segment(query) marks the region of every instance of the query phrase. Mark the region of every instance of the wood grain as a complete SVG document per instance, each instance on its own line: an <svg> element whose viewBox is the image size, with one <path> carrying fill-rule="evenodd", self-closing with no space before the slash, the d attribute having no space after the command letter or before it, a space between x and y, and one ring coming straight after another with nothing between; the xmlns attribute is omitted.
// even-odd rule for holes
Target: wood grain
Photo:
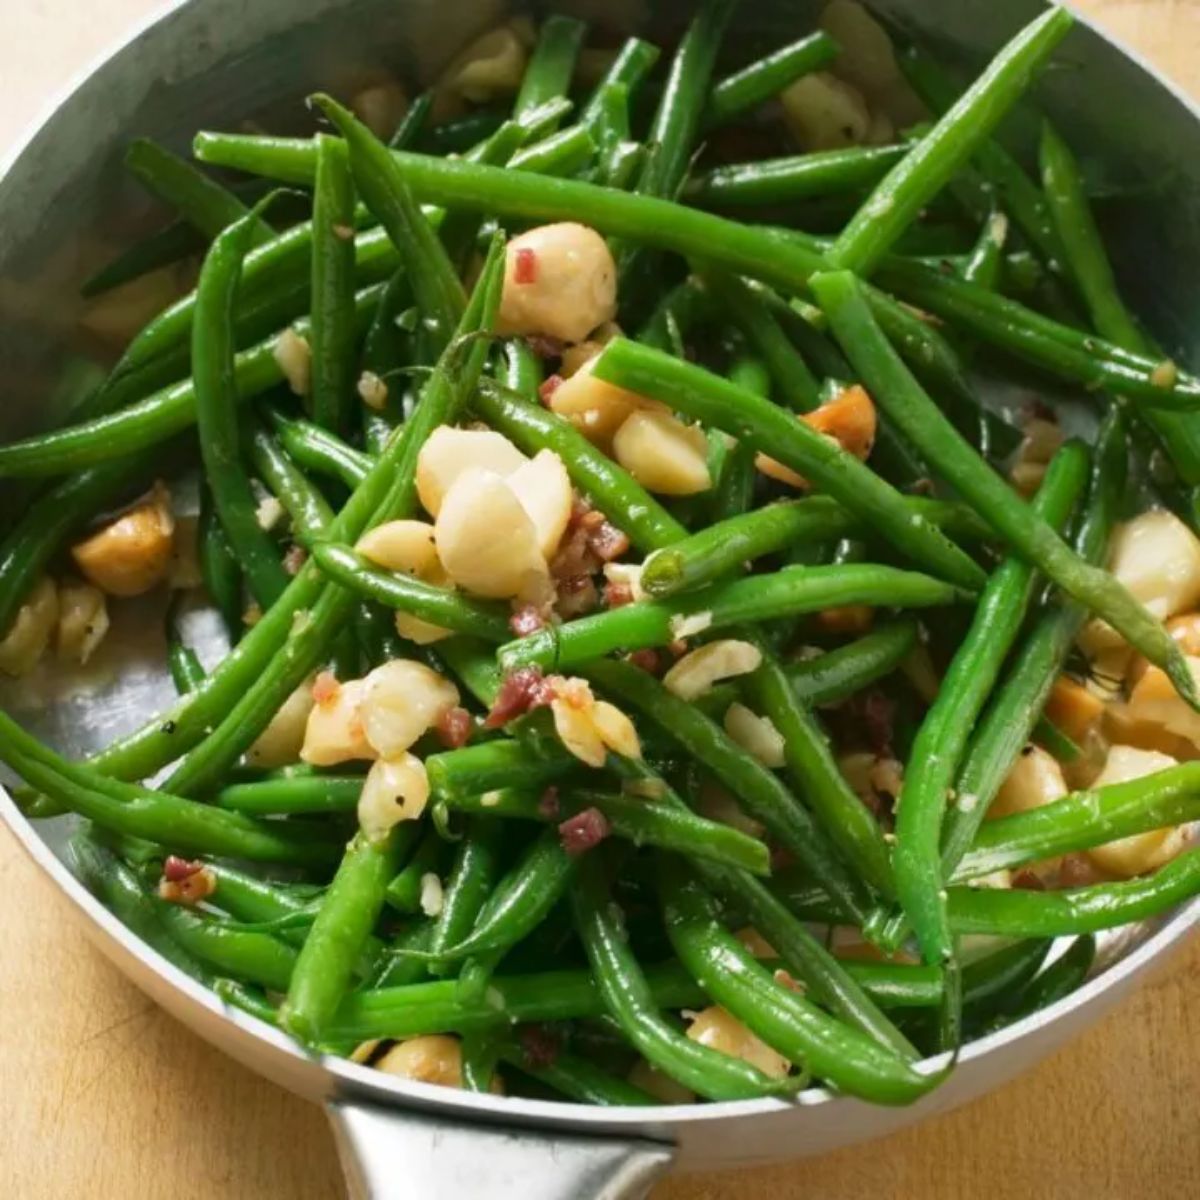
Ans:
<svg viewBox="0 0 1200 1200"><path fill-rule="evenodd" d="M59 898L0 829L0 882L5 900L0 965L0 1087L0 1194L15 1200L48 1200L85 1195L99 1200L156 1195L232 1200L271 1195L308 1200L342 1195L333 1143L319 1111L227 1060L162 1013L88 945ZM1200 1150L1195 1119L1200 1103L1200 940L1193 944L1109 1019L1026 1077L964 1109L874 1145L785 1166L669 1181L656 1191L655 1200L796 1200L919 1197L923 1200L1030 1200L1119 1200L1138 1195L1158 1200L1200 1196ZM76 70L156 5L153 0L97 0L85 10L65 0L6 2L0 69L5 95L0 111L0 152ZM1200 93L1200 5L1194 0L1081 0L1077 7L1093 13L1195 93Z"/></svg>

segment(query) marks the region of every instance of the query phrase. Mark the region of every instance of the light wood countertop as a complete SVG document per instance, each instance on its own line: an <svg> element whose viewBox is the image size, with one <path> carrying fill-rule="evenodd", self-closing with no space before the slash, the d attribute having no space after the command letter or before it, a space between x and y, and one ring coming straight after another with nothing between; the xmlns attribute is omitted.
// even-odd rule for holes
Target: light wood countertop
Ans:
<svg viewBox="0 0 1200 1200"><path fill-rule="evenodd" d="M245 1070L169 1019L89 946L52 887L34 870L6 831L0 830L0 876L5 896L0 974L0 1095L0 1194L15 1200L181 1196L234 1200L267 1195L310 1200L342 1195L333 1142L320 1111ZM1030 1200L1122 1200L1139 1194L1157 1200L1200 1196L1200 941L1195 941L1112 1016L1037 1069L982 1101L882 1142L788 1165L670 1181L655 1192L656 1200L797 1200L919 1197L923 1200ZM8 0L0 56L5 103L0 108L0 148L6 146L66 80L154 5L153 0L96 0L85 7L62 0ZM1200 4L1195 0L1080 0L1079 7L1099 17L1193 92L1200 93Z"/></svg>

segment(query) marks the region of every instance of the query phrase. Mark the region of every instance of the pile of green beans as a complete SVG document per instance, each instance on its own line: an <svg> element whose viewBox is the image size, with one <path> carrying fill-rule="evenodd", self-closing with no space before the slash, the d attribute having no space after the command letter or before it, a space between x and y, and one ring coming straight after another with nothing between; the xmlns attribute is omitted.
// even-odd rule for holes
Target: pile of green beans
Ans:
<svg viewBox="0 0 1200 1200"><path fill-rule="evenodd" d="M0 760L22 780L16 799L30 818L77 814L68 858L85 886L167 962L312 1051L351 1054L359 1042L453 1035L464 1087L622 1107L657 1103L621 1074L639 1060L706 1101L788 1096L811 1083L878 1104L912 1104L944 1081L963 1042L1056 1004L1096 971L1098 934L1165 913L1200 894L1200 850L1186 850L1146 875L1067 889L1053 869L1112 842L1200 821L1200 763L1097 788L1100 729L1068 736L1046 714L1055 680L1079 667L1080 630L1103 623L1199 708L1190 662L1159 619L1103 564L1114 527L1139 513L1135 464L1159 443L1166 460L1148 484L1195 533L1200 509L1200 378L1169 359L1123 301L1074 154L1048 122L1029 163L993 137L1071 29L1071 15L1053 7L1026 28L961 92L919 46L896 46L903 72L934 118L878 145L892 101L866 88L871 138L832 150L806 144L794 104L816 70L852 79L859 48L817 31L757 57L738 56L738 0L702 0L672 48L629 37L585 88L594 30L574 16L541 19L509 98L479 109L433 84L384 140L331 95L311 97L312 137L199 132L192 163L143 138L128 147L127 169L170 215L83 285L89 297L200 252L198 283L138 331L65 426L0 446L0 478L28 499L0 542L0 662L18 664L47 591L93 523L137 566L119 504L199 467L196 560L177 538L163 620L172 705L80 762L70 762L0 711ZM493 471L523 513L542 558L513 593L472 591L451 568L453 464L421 457L443 427L489 432L546 472ZM1031 366L1099 409L1098 432L1043 449L980 391L1009 365L1027 393ZM425 700L385 689L394 660L410 660L450 683L404 747L405 796L387 795L396 763L374 761L384 725ZM1060 798L984 819L1031 742L1076 786ZM431 569L391 570L362 537L395 520L426 523L386 535L431 539ZM600 237L561 279L539 224L589 225ZM554 335L554 318L594 299L596 327L575 346ZM696 1037L695 1021L728 1021L744 1047L734 1054ZM1044 470L1031 499L1017 494L1013 459ZM208 603L229 646L196 640ZM868 962L838 950L854 937L884 953ZM81 553L71 572L105 578ZM226 186L206 166L250 176ZM980 956L969 935L999 939Z"/></svg>

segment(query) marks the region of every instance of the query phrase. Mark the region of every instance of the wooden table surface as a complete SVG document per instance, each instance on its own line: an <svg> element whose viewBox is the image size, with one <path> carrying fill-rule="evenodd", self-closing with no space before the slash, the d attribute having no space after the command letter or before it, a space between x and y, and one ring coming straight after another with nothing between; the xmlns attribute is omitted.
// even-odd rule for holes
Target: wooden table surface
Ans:
<svg viewBox="0 0 1200 1200"><path fill-rule="evenodd" d="M257 1077L199 1040L156 1008L96 952L68 918L65 904L0 828L0 877L4 895L0 966L0 1195L13 1200L179 1196L234 1200L271 1195L306 1200L342 1195L333 1142L319 1110ZM1018 1200L1122 1200L1139 1194L1156 1200L1200 1196L1200 939L1195 941L1115 1014L1033 1072L987 1098L883 1142L789 1165L671 1181L657 1189L654 1200L855 1199ZM153 0L95 0L87 7L64 0L0 0L6 11L0 53L0 151L67 79L155 4ZM1080 0L1079 7L1093 12L1192 91L1200 94L1200 4L1197 0Z"/></svg>

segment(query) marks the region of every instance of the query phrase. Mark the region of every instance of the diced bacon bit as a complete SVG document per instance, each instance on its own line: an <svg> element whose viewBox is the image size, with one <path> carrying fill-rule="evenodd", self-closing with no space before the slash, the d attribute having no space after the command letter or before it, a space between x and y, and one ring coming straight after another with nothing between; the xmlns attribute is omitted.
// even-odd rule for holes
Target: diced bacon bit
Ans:
<svg viewBox="0 0 1200 1200"><path fill-rule="evenodd" d="M662 665L658 652L652 648L643 648L631 653L628 657L629 663L647 672L652 675L656 675L660 672Z"/></svg>
<svg viewBox="0 0 1200 1200"><path fill-rule="evenodd" d="M554 683L544 678L540 668L532 666L521 668L505 677L494 702L484 722L484 728L493 729L501 727L513 719L537 707L548 705L554 694Z"/></svg>
<svg viewBox="0 0 1200 1200"><path fill-rule="evenodd" d="M539 399L543 406L549 407L553 396L563 382L563 378L560 374L554 373L547 378L539 385L538 392Z"/></svg>
<svg viewBox="0 0 1200 1200"><path fill-rule="evenodd" d="M793 992L802 993L806 990L803 983L795 979L789 972L781 968L775 971L773 975L775 982Z"/></svg>
<svg viewBox="0 0 1200 1200"><path fill-rule="evenodd" d="M560 339L544 334L532 334L526 336L525 341L529 348L537 357L543 360L553 359L562 357L566 344Z"/></svg>
<svg viewBox="0 0 1200 1200"><path fill-rule="evenodd" d="M633 602L633 592L629 584L622 581L607 581L604 586L603 596L605 607L609 609L618 608Z"/></svg>
<svg viewBox="0 0 1200 1200"><path fill-rule="evenodd" d="M538 263L536 251L527 247L516 249L515 256L513 280L518 285L530 285L536 283L538 276Z"/></svg>
<svg viewBox="0 0 1200 1200"><path fill-rule="evenodd" d="M565 578L559 582L557 590L557 610L561 616L570 618L582 615L593 610L599 602L599 595L591 576L585 574Z"/></svg>
<svg viewBox="0 0 1200 1200"><path fill-rule="evenodd" d="M470 713L460 706L455 706L442 713L436 724L436 732L441 742L448 749L458 749L465 745L471 736L472 720Z"/></svg>
<svg viewBox="0 0 1200 1200"><path fill-rule="evenodd" d="M538 605L526 604L516 609L510 617L508 624L515 636L521 638L531 635L544 627L547 623Z"/></svg>
<svg viewBox="0 0 1200 1200"><path fill-rule="evenodd" d="M168 902L194 906L210 896L217 890L217 879L211 869L201 862L187 860L174 856L168 856L163 865L163 875L158 886L158 896Z"/></svg>
<svg viewBox="0 0 1200 1200"><path fill-rule="evenodd" d="M307 560L308 555L306 550L300 545L292 544L283 556L283 565L286 572L292 576L296 576Z"/></svg>
<svg viewBox="0 0 1200 1200"><path fill-rule="evenodd" d="M315 703L319 705L324 705L335 700L340 691L341 686L337 679L331 672L326 671L318 674L312 686L312 696Z"/></svg>
<svg viewBox="0 0 1200 1200"><path fill-rule="evenodd" d="M532 1070L543 1069L553 1066L561 1050L559 1038L554 1030L543 1024L522 1025L517 1034L525 1062Z"/></svg>
<svg viewBox="0 0 1200 1200"><path fill-rule="evenodd" d="M589 526L588 546L602 562L610 562L627 552L630 547L630 539L624 532L602 517L601 521L593 528Z"/></svg>
<svg viewBox="0 0 1200 1200"><path fill-rule="evenodd" d="M541 817L548 820L553 820L558 818L560 814L559 792L556 786L551 785L544 790L538 802L538 812Z"/></svg>
<svg viewBox="0 0 1200 1200"><path fill-rule="evenodd" d="M1034 871L1027 869L1022 869L1013 874L1011 886L1015 889L1022 890L1041 891L1045 890L1045 883Z"/></svg>
<svg viewBox="0 0 1200 1200"><path fill-rule="evenodd" d="M573 502L568 524L568 529L573 529L593 519L591 515L596 512L588 501L576 494ZM599 515L603 520L603 514Z"/></svg>
<svg viewBox="0 0 1200 1200"><path fill-rule="evenodd" d="M775 845L770 848L770 865L772 872L780 871L794 865L796 860L791 851L784 847Z"/></svg>
<svg viewBox="0 0 1200 1200"><path fill-rule="evenodd" d="M596 573L602 565L591 547L591 532L584 524L576 522L568 523L568 528L550 564L551 575L557 580L582 575L590 575Z"/></svg>
<svg viewBox="0 0 1200 1200"><path fill-rule="evenodd" d="M590 807L569 818L557 827L563 848L569 856L578 856L593 848L608 837L611 831L611 827L607 819L601 811L594 807Z"/></svg>
<svg viewBox="0 0 1200 1200"><path fill-rule="evenodd" d="M883 693L877 690L870 690L861 701L861 718L869 747L879 757L892 757L891 751L895 705L893 701Z"/></svg>

